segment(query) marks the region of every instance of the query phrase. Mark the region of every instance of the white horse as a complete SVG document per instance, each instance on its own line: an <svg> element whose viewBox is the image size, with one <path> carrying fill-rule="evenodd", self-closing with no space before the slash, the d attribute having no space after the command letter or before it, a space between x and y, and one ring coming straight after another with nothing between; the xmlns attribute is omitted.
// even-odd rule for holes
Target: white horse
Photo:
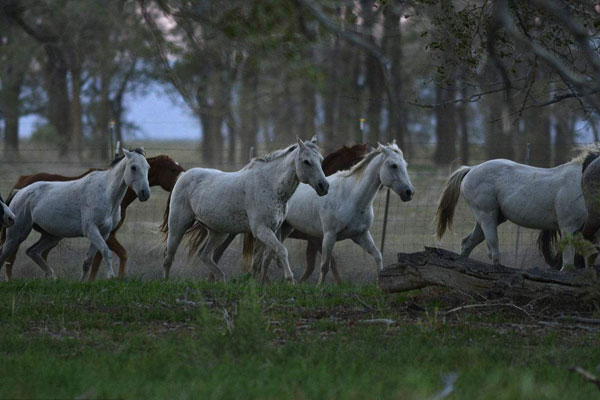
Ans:
<svg viewBox="0 0 600 400"><path fill-rule="evenodd" d="M43 251L54 246L61 240L68 237L87 237L91 243L82 269L82 280L86 276L96 251L100 251L107 265L107 277L114 277L110 251L105 241L120 219L120 205L128 187L132 189L141 201L146 201L150 196L148 177L149 165L143 154L143 149L128 151L123 149L125 155L115 160L108 170L93 172L75 181L59 182L36 182L18 191L10 202L16 216L14 224L6 230L6 238L0 253L0 269L4 264L6 258L14 252L27 237L33 228L41 233L41 238L25 252L44 272L46 277L56 278L54 272L40 255Z"/></svg>
<svg viewBox="0 0 600 400"><path fill-rule="evenodd" d="M9 207L4 201L0 194L0 226L5 227L9 227L13 225L15 220L15 216L14 214Z"/></svg>
<svg viewBox="0 0 600 400"><path fill-rule="evenodd" d="M415 191L407 171L407 164L399 147L395 143L385 146L380 144L362 160L349 170L341 171L329 176L330 188L327 196L319 198L305 185L301 185L288 203L288 212L281 236L286 237L295 229L309 236L322 239L322 255L318 285L323 283L331 263L333 248L336 242L346 239L351 239L374 258L378 272L382 269L382 256L375 244L369 230L374 220L373 201L377 192L382 185L390 188L405 202L411 200ZM267 268L270 261L268 257L262 265L263 280L266 276ZM256 254L258 261L261 255Z"/></svg>
<svg viewBox="0 0 600 400"><path fill-rule="evenodd" d="M313 141L302 142L299 138L297 144L253 160L241 170L229 173L213 169L195 168L187 171L181 175L174 186L161 229L167 236L167 246L163 265L164 277L168 278L175 253L186 231L196 234L190 245L190 255L202 246L198 256L218 278L225 280L225 275L212 258L213 251L226 239L229 233L245 233L250 232L263 243L277 254L278 261L284 269L286 279L293 281L293 274L289 265L287 251L275 234L285 219L288 201L296 190L300 182L309 184L320 196L327 195L329 184L321 168L322 159L314 136Z"/></svg>
<svg viewBox="0 0 600 400"><path fill-rule="evenodd" d="M473 167L461 167L450 176L440 199L436 215L437 236L440 240L447 228L451 227L456 206L461 193L475 217L476 223L471 233L462 240L461 254L468 257L473 249L485 239L492 263L500 264L500 254L498 244L497 226L507 220L524 227L542 230L560 230L563 236L574 233L583 227L587 214L581 186L582 176L582 164L586 156L593 150L585 147L581 154L568 163L552 168L539 168L525 165L502 159L491 160ZM574 267L574 249L572 245L564 245L562 270Z"/></svg>

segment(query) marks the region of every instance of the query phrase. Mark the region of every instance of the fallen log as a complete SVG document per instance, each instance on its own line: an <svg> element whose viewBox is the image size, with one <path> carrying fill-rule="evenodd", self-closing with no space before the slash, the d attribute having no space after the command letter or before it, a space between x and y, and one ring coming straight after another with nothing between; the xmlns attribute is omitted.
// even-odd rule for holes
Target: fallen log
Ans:
<svg viewBox="0 0 600 400"><path fill-rule="evenodd" d="M381 289L386 292L402 292L432 286L440 286L459 290L464 292L480 294L486 296L493 295L515 298L567 297L571 299L600 299L600 282L592 278L591 271L582 270L563 272L550 269L519 269L498 265L494 265L467 258L446 250L426 247L424 251L416 253L398 253L398 262L383 269L379 274L378 283Z"/></svg>

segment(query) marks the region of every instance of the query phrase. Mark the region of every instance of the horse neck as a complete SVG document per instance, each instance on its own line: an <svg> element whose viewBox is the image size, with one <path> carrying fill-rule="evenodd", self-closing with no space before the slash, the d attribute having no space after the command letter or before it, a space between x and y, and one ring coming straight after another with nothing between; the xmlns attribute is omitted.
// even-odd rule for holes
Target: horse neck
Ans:
<svg viewBox="0 0 600 400"><path fill-rule="evenodd" d="M127 165L126 159L125 158L119 162L111 168L106 171L105 180L107 184L107 192L111 201L111 204L116 205L122 202L123 199L127 190L127 185L126 185L124 177Z"/></svg>
<svg viewBox="0 0 600 400"><path fill-rule="evenodd" d="M381 153L373 158L360 174L361 175L351 175L347 178L355 179L352 190L352 196L353 202L359 210L371 205L376 194L381 185L379 174L384 160L383 154Z"/></svg>
<svg viewBox="0 0 600 400"><path fill-rule="evenodd" d="M262 170L270 174L276 173L279 171L283 171L278 175L277 179L266 179L270 182L272 190L276 193L278 198L284 203L287 203L296 190L300 182L296 173L295 160L298 149L297 149L292 152L278 159L265 163Z"/></svg>

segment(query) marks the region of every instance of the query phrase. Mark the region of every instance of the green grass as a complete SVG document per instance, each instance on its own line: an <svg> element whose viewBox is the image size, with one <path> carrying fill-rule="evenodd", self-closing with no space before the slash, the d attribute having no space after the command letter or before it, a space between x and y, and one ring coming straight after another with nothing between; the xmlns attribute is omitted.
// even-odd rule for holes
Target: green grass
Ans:
<svg viewBox="0 0 600 400"><path fill-rule="evenodd" d="M454 372L459 374L451 399L533 399L589 399L599 395L598 389L567 370L575 364L594 372L600 361L599 334L547 329L508 329L513 324L525 324L518 313L461 314L460 319L444 320L437 311L446 307L444 298L420 298L421 294L405 295L385 295L372 285L327 286L321 289L310 286L292 286L282 283L260 287L243 278L224 285L204 282L114 281L81 284L68 282L18 281L0 284L0 398L238 398L344 398L419 399L431 397L443 387L442 376ZM370 318L390 318L397 322L392 327L364 325L359 321ZM427 311L410 311L413 303L418 303ZM227 310L230 321L228 325L223 310Z"/></svg>

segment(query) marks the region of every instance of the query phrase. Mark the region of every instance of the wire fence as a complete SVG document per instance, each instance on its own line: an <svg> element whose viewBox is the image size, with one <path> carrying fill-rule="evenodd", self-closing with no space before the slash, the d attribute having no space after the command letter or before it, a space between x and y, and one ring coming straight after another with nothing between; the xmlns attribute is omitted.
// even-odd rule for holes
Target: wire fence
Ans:
<svg viewBox="0 0 600 400"><path fill-rule="evenodd" d="M433 146L423 147L417 153L407 156L409 174L416 191L412 201L404 202L394 193L390 194L387 223L384 218L387 190L380 190L374 200L375 220L370 230L379 248L385 228L384 266L394 262L398 252L413 252L422 250L424 246L438 246L459 252L462 238L470 232L475 222L464 201L460 201L456 212L453 231L447 234L439 244L434 237L434 217L439 197L452 167L435 167L432 162ZM169 195L159 187L153 187L150 200L143 203L137 201L128 208L126 222L116 236L128 251L128 276L155 279L162 275L162 257L164 246L157 227L162 217ZM106 168L109 162L93 158L59 157L56 149L23 144L18 161L4 163L0 169L0 190L5 199L19 176L43 171L71 176L79 175L89 168ZM544 265L536 247L537 231L521 228L519 233L515 225L507 221L498 228L503 263L524 268ZM166 153L187 169L194 167L210 167L225 170L237 170L247 163L248 153L231 156L225 148L221 163L210 165L204 163L198 150L198 142L143 142L148 157ZM350 240L336 243L334 253L342 279L358 281L373 281L377 277L373 259ZM77 279L88 245L87 238L64 239L49 257L49 263L61 278ZM184 278L205 278L209 272L194 258L189 259L183 246L179 251L172 269L172 276ZM38 238L34 231L21 247L14 269L14 278L41 277L41 271L23 252ZM300 241L291 239L286 242L295 276L300 276L305 269L304 244ZM239 261L241 242L239 238L229 248L220 264L229 277L240 273ZM270 144L255 147L254 154L259 156L285 145ZM474 145L472 166L485 160L483 147ZM487 261L487 248L483 242L474 251L472 257ZM283 273L276 268L271 268L272 278L280 278ZM105 268L103 264L99 277L104 276ZM117 268L117 257L113 258L113 267ZM319 275L315 272L311 279L315 280ZM129 143L135 147L143 143ZM324 149L324 154L333 149Z"/></svg>

